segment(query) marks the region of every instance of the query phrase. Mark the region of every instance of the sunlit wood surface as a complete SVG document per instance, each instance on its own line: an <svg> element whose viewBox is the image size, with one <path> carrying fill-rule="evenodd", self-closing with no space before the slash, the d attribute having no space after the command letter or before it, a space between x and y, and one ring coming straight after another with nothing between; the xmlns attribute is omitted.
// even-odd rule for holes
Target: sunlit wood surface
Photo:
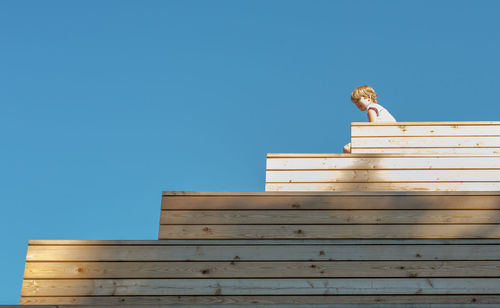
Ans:
<svg viewBox="0 0 500 308"><path fill-rule="evenodd" d="M219 241L215 240L173 241L169 240L147 241L30 241L24 278L21 303L53 305L78 304L169 304L204 305L229 304L233 305L266 304L302 304L307 305L373 303L378 302L390 304L461 303L500 303L500 241L495 239L469 240L326 240L305 241L301 240L283 241L247 240Z"/></svg>
<svg viewBox="0 0 500 308"><path fill-rule="evenodd" d="M500 155L500 122L489 121L491 122L409 122L387 123L351 123L351 135L352 153L386 153L441 154L477 154Z"/></svg>
<svg viewBox="0 0 500 308"><path fill-rule="evenodd" d="M459 305L472 303L479 306L500 304L500 192L175 192L165 191L162 195L159 240L137 241L85 241L67 240L53 241L33 240L29 242L20 304L53 305L179 305L187 307L218 307L222 305L240 307L260 306L329 307L354 307L358 304L378 304L412 307L428 307L429 302L435 305Z"/></svg>
<svg viewBox="0 0 500 308"><path fill-rule="evenodd" d="M402 154L323 154L268 154L266 170L266 191L500 191L500 156L484 155L424 155Z"/></svg>

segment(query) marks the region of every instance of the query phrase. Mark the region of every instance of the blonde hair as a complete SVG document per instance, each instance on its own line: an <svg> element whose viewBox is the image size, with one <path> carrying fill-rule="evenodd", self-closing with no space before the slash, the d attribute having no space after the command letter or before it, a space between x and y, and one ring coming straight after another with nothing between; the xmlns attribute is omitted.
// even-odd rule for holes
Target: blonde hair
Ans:
<svg viewBox="0 0 500 308"><path fill-rule="evenodd" d="M363 97L367 98L371 98L371 100L375 103L377 103L377 95L374 89L371 87L367 85L362 85L353 90L351 94L351 101L355 103L360 99Z"/></svg>

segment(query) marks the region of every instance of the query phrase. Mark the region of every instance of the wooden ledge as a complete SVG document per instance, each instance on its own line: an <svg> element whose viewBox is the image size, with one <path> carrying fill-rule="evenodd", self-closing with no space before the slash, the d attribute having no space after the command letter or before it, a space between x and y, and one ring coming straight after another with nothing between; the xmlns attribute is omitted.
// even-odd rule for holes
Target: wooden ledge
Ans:
<svg viewBox="0 0 500 308"><path fill-rule="evenodd" d="M325 196L495 196L500 195L500 191L416 191L394 192L357 192L353 191L345 192L334 192L318 191L314 192L300 191L286 191L282 192L270 191L264 192L266 191L163 191L162 196L240 196L316 196L320 197Z"/></svg>
<svg viewBox="0 0 500 308"><path fill-rule="evenodd" d="M352 122L350 126L435 126L444 125L442 126L455 125L500 125L500 121L438 121L436 122Z"/></svg>
<svg viewBox="0 0 500 308"><path fill-rule="evenodd" d="M305 239L261 240L251 240L247 239L233 240L226 240L222 239L214 240L196 240L185 239L181 240L28 240L29 246L131 246L217 246L226 245L233 246L248 245L252 246L299 245L500 245L500 239L333 239L325 240Z"/></svg>
<svg viewBox="0 0 500 308"><path fill-rule="evenodd" d="M392 158L396 158L400 157L403 158L407 157L412 158L422 157L431 158L459 157L497 157L498 155L480 153L476 154L475 153L459 154L448 153L444 154L434 154L392 153L359 153L355 154L347 153L267 153L267 159L278 158L386 158L384 157Z"/></svg>

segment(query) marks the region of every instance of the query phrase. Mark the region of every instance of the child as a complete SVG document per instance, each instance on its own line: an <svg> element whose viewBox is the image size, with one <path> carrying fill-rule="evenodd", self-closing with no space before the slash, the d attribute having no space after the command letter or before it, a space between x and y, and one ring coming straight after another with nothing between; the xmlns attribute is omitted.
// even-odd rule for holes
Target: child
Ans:
<svg viewBox="0 0 500 308"><path fill-rule="evenodd" d="M351 94L351 99L353 103L357 106L359 110L364 111L366 110L369 122L396 122L395 118L383 107L377 103L377 95L373 88L366 85L355 88ZM343 149L344 153L351 153L351 143L345 145Z"/></svg>

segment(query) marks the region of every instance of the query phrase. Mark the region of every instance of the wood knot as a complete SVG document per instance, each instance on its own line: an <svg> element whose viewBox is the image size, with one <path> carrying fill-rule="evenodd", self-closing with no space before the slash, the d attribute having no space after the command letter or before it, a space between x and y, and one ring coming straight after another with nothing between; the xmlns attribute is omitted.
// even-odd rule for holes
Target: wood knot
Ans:
<svg viewBox="0 0 500 308"><path fill-rule="evenodd" d="M319 253L320 256L324 256L325 254L325 253L322 249Z"/></svg>
<svg viewBox="0 0 500 308"><path fill-rule="evenodd" d="M316 265L312 264L309 266L312 268L316 268Z"/></svg>
<svg viewBox="0 0 500 308"><path fill-rule="evenodd" d="M416 255L417 258L420 258L421 256L418 252Z"/></svg>
<svg viewBox="0 0 500 308"><path fill-rule="evenodd" d="M212 233L212 229L208 227L204 227L202 230L205 232L212 234L210 233Z"/></svg>
<svg viewBox="0 0 500 308"><path fill-rule="evenodd" d="M292 206L292 208L296 208L297 209L301 207L299 203L293 203Z"/></svg>
<svg viewBox="0 0 500 308"><path fill-rule="evenodd" d="M210 271L209 269L205 269L204 270L203 269L201 273L203 274L207 274L211 272Z"/></svg>
<svg viewBox="0 0 500 308"><path fill-rule="evenodd" d="M235 256L234 259L236 260L240 260L240 257L239 256Z"/></svg>

